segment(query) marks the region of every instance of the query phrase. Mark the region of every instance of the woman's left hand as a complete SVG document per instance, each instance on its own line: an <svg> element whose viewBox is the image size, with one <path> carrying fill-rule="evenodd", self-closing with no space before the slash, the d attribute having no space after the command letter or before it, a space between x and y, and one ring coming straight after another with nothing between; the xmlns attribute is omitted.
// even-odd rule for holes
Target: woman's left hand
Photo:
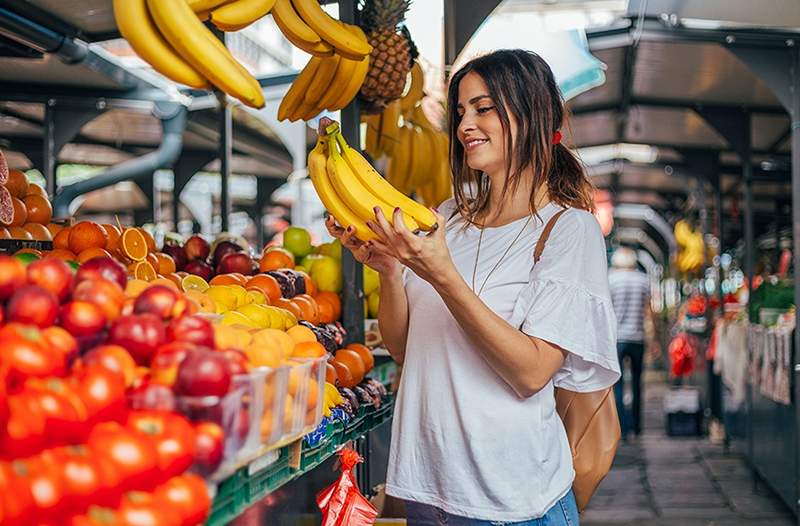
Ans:
<svg viewBox="0 0 800 526"><path fill-rule="evenodd" d="M406 228L401 211L398 207L394 212L391 225L380 208L376 207L375 211L376 216L374 221L367 221L367 224L379 237L368 242L377 251L394 257L420 277L435 286L445 283L456 270L447 246L445 238L445 228L446 220L436 209L430 208L437 220L437 228L424 236L417 236Z"/></svg>

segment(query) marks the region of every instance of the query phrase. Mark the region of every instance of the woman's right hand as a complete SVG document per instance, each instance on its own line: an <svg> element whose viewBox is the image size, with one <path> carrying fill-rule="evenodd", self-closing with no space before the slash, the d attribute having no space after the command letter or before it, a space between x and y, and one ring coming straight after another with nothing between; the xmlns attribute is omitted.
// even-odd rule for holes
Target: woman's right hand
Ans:
<svg viewBox="0 0 800 526"><path fill-rule="evenodd" d="M387 255L381 254L356 237L354 228L349 229L344 228L337 223L330 213L325 221L325 225L330 235L340 240L343 246L352 252L356 260L371 267L383 276L399 275L403 265L395 258Z"/></svg>

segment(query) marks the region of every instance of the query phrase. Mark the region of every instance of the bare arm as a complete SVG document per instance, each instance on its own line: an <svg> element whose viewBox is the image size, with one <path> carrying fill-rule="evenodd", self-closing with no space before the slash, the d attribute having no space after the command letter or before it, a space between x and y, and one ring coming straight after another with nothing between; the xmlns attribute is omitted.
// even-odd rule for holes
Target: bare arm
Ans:
<svg viewBox="0 0 800 526"><path fill-rule="evenodd" d="M399 364L403 364L406 348L409 319L408 302L402 278L402 270L389 273L381 273L380 278L380 298L378 320L382 339L392 358Z"/></svg>

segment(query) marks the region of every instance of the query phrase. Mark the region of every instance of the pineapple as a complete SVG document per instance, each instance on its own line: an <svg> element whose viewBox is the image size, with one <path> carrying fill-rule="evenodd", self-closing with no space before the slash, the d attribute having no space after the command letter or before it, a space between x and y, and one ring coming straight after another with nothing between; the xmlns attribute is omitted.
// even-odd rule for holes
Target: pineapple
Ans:
<svg viewBox="0 0 800 526"><path fill-rule="evenodd" d="M362 25L373 48L370 57L369 71L360 91L361 100L365 103L361 108L368 113L380 112L392 101L400 97L403 93L413 61L412 52L413 44L405 27L401 30L397 27L403 22L411 0L366 0L361 12Z"/></svg>

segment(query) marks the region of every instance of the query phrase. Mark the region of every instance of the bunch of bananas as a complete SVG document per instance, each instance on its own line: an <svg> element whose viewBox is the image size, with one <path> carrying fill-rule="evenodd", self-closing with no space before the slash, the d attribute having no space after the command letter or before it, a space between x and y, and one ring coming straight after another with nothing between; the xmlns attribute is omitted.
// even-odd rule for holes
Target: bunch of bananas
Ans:
<svg viewBox="0 0 800 526"><path fill-rule="evenodd" d="M114 0L113 4L115 19L120 32L137 54L157 71L173 81L202 90L214 86L245 104L255 108L262 108L265 102L260 84L230 53L223 43L203 24L208 19L223 31L233 31L241 29L266 15L273 6L274 0Z"/></svg>
<svg viewBox="0 0 800 526"><path fill-rule="evenodd" d="M678 220L674 227L674 234L679 247L676 263L678 270L685 273L697 271L702 268L705 261L705 245L702 233L694 230L690 224L684 220Z"/></svg>
<svg viewBox="0 0 800 526"><path fill-rule="evenodd" d="M413 231L434 229L436 222L436 217L429 209L406 196L395 188L375 170L361 154L347 144L339 129L338 124L334 123L327 128L325 136L320 136L315 147L308 155L308 171L315 189L325 207L338 223L344 227L351 226L356 230L355 234L361 241L368 241L377 237L365 222L375 219L375 207L380 208L388 220L392 223L395 208L401 208L405 226Z"/></svg>
<svg viewBox="0 0 800 526"><path fill-rule="evenodd" d="M405 194L416 193L426 206L435 206L452 196L452 186L449 163L449 140L446 134L437 130L424 114L421 104L424 93L424 75L419 62L415 62L411 70L411 82L407 93L401 98L389 104L382 113L374 115L363 115L361 120L367 124L366 150L375 160L385 155L389 158L387 178L391 184Z"/></svg>
<svg viewBox="0 0 800 526"><path fill-rule="evenodd" d="M313 56L295 80L280 104L278 115L278 120L309 120L325 109L333 111L343 108L356 96L369 70L369 55L372 49L365 34L358 26L346 24L333 18L322 9L317 0L277 0L271 11L276 24L287 39L297 47Z"/></svg>

